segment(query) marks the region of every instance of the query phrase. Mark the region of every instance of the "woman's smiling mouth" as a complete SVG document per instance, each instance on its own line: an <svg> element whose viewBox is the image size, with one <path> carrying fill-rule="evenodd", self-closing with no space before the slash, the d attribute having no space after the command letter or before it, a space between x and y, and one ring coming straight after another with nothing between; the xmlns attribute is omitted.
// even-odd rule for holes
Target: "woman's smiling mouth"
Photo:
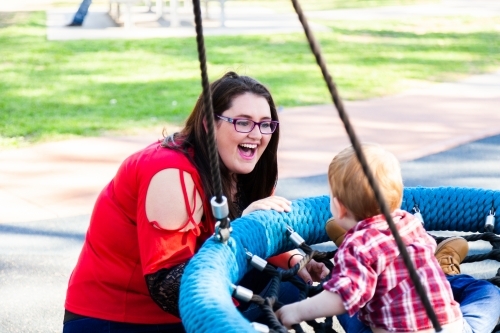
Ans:
<svg viewBox="0 0 500 333"><path fill-rule="evenodd" d="M259 145L255 144L252 144L244 143L238 145L238 150L241 156L245 159L252 159L255 155L257 146Z"/></svg>

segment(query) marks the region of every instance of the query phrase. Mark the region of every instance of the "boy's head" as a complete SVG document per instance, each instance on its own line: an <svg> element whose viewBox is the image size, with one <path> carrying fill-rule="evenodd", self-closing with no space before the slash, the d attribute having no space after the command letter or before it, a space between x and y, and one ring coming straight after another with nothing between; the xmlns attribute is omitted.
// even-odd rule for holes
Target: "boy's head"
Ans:
<svg viewBox="0 0 500 333"><path fill-rule="evenodd" d="M380 208L371 188L357 159L356 155L352 146L343 150L335 156L329 166L328 175L331 192L332 196L345 206L357 221L365 219L369 217L381 214ZM362 144L362 148L370 169L390 210L393 211L401 206L402 199L403 185L400 167L399 163L395 156L378 145L374 144Z"/></svg>

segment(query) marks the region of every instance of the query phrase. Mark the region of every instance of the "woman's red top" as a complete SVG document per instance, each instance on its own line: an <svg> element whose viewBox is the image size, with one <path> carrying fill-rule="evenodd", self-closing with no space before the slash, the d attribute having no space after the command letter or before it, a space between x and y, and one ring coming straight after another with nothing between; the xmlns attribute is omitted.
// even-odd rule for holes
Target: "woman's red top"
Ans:
<svg viewBox="0 0 500 333"><path fill-rule="evenodd" d="M188 158L178 151L162 147L159 141L130 156L122 164L113 180L103 189L96 202L81 253L76 266L70 278L65 305L68 311L85 316L119 322L157 324L181 322L179 318L162 310L151 298L145 280L145 275L156 272L163 268L169 268L187 261L195 254L202 244L214 231L214 225L208 201L204 202L204 218L197 228L184 232L163 230L156 227L156 223L147 219L145 209L145 203L148 187L153 176L165 169L179 169L182 182L182 171L190 174L201 197L205 198L200 176ZM194 207L189 207L189 201L185 206L190 218ZM193 193L187 193L184 187L184 197L191 197Z"/></svg>

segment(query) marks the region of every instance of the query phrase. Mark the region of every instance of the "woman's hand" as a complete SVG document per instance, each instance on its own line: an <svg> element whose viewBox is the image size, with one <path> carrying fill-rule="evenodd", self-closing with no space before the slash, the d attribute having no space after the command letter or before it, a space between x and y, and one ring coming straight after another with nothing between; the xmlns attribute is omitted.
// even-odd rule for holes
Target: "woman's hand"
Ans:
<svg viewBox="0 0 500 333"><path fill-rule="evenodd" d="M297 273L306 283L310 284L314 281L315 282L319 282L323 279L329 274L329 270L325 264L316 262L313 258L302 270Z"/></svg>
<svg viewBox="0 0 500 333"><path fill-rule="evenodd" d="M299 324L302 320L300 316L300 312L298 308L297 303L293 303L293 304L286 305L282 307L277 311L275 313L277 318L287 329L291 329L292 327L291 326L295 324Z"/></svg>
<svg viewBox="0 0 500 333"><path fill-rule="evenodd" d="M254 211L259 210L274 210L280 212L291 212L291 201L279 196L272 196L265 198L252 202L242 213L242 217Z"/></svg>

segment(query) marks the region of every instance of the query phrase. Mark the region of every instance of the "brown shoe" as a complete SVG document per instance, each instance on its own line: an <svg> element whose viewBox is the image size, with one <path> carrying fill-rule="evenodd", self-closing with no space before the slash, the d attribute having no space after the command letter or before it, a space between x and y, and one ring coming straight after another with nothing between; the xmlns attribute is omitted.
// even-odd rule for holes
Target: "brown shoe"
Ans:
<svg viewBox="0 0 500 333"><path fill-rule="evenodd" d="M454 275L460 273L460 265L466 256L468 252L468 242L463 238L458 236L454 236L447 239L443 241L438 245L436 249L435 256L439 263L444 273L448 275Z"/></svg>
<svg viewBox="0 0 500 333"><path fill-rule="evenodd" d="M338 225L333 217L326 222L325 229L327 234L331 240L335 243L337 247L341 247L340 246L344 239L345 235L347 231Z"/></svg>

